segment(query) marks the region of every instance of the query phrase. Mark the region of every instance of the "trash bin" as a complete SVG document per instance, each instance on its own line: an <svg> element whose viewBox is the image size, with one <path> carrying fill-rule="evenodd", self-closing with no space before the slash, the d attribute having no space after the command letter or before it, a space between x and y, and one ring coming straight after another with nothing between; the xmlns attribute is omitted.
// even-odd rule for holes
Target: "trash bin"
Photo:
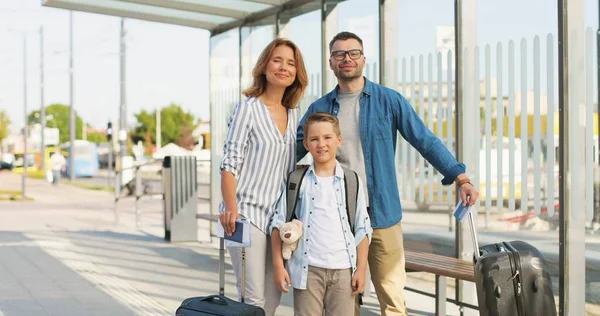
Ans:
<svg viewBox="0 0 600 316"><path fill-rule="evenodd" d="M171 225L173 202L171 186L171 156L164 157L162 168L162 176L163 198L163 205L164 227L164 236L165 240L170 241Z"/></svg>
<svg viewBox="0 0 600 316"><path fill-rule="evenodd" d="M168 241L197 241L197 221L196 217L197 213L197 179L196 156L166 156L163 161L162 170L163 200L164 232L164 238Z"/></svg>

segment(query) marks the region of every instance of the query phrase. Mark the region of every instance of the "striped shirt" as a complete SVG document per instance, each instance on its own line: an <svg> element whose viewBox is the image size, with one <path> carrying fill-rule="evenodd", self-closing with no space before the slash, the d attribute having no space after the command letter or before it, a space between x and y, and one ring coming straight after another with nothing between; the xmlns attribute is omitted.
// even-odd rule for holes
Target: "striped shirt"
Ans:
<svg viewBox="0 0 600 316"><path fill-rule="evenodd" d="M267 233L270 220L280 193L285 186L288 174L295 168L296 162L295 152L296 148L296 130L298 123L298 109L287 109L288 122L285 135L282 135L272 118L265 104L255 97L250 97L238 103L228 123L228 133L224 145L224 153L220 168L233 174L237 181L236 195L238 212L263 232ZM224 202L220 202L220 213L225 211Z"/></svg>

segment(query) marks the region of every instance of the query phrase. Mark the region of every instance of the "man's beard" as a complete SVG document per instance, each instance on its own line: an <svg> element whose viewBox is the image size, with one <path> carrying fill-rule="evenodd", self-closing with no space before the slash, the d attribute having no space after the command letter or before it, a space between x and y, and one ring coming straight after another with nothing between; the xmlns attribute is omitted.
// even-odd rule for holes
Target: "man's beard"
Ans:
<svg viewBox="0 0 600 316"><path fill-rule="evenodd" d="M355 79L362 77L362 73L364 69L356 67L352 72L344 72L341 68L337 68L337 71L334 71L334 73L338 79L347 81Z"/></svg>

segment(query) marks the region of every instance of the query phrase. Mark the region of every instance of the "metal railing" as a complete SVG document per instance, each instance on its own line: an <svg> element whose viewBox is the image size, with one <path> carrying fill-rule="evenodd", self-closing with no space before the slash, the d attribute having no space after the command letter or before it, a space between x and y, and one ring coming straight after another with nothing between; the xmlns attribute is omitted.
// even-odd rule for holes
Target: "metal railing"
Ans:
<svg viewBox="0 0 600 316"><path fill-rule="evenodd" d="M124 199L129 198L135 199L135 215L136 229L142 229L141 221L142 211L140 202L143 198L160 196L164 201L165 192L162 177L163 167L162 169L163 159L152 159L136 165L116 170L109 181L114 185L114 213L116 226L120 223L119 208L119 202ZM197 159L197 175L196 177L198 186L210 186L210 174L205 172L210 172L210 160L203 160ZM134 170L132 179L122 184L123 172ZM197 200L202 201L210 201L210 195L201 194L203 190L198 190ZM153 165L157 168L148 168Z"/></svg>

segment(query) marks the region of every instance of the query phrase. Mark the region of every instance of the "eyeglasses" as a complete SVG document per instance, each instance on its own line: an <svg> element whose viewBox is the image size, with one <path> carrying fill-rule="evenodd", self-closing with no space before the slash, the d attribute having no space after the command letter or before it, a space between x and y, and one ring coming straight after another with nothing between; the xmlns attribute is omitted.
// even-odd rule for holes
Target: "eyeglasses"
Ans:
<svg viewBox="0 0 600 316"><path fill-rule="evenodd" d="M351 49L353 50L343 51L344 50L335 51L331 52L331 57L338 61L341 61L345 59L347 53L351 59L355 60L359 58L360 58L363 53L362 50L358 49Z"/></svg>

